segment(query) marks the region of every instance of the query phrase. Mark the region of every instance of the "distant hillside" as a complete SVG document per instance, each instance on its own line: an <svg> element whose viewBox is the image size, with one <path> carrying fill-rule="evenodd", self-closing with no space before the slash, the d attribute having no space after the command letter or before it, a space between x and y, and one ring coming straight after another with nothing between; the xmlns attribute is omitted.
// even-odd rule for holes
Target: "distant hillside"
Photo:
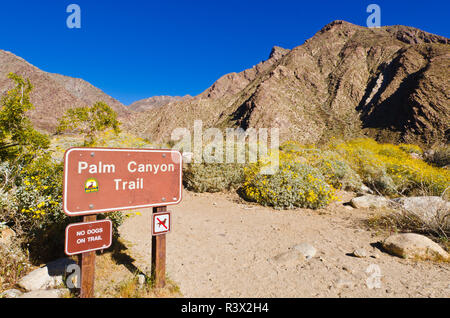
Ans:
<svg viewBox="0 0 450 318"><path fill-rule="evenodd" d="M118 101L103 92L82 79L78 79L56 74L47 73L30 64L23 59L9 52L0 50L0 95L3 95L8 89L12 88L12 84L7 77L8 72L13 72L30 79L34 87L31 97L36 109L29 112L29 116L36 127L41 130L48 131L53 131L57 124L58 120L68 108L89 105L89 106L98 101L103 101L117 111L121 119L126 121L130 113L128 109Z"/></svg>
<svg viewBox="0 0 450 318"><path fill-rule="evenodd" d="M187 95L183 97L177 96L156 96L141 100L137 101L133 103L129 106L129 109L135 111L139 111L139 112L153 109L161 107L176 101L180 101L182 100L184 101L189 99L192 98L191 96Z"/></svg>
<svg viewBox="0 0 450 318"><path fill-rule="evenodd" d="M155 140L167 140L173 128L178 127L192 128L194 119L202 119L206 127L280 127L282 140L293 139L307 143L326 141L331 137L351 137L368 135L382 141L396 142L401 141L423 143L448 142L450 133L450 110L449 105L450 43L449 39L406 26L394 26L371 29L336 20L327 25L302 45L290 50L275 47L267 60L244 72L227 74L219 79L203 93L191 99L174 102L133 115L128 128L136 134Z"/></svg>

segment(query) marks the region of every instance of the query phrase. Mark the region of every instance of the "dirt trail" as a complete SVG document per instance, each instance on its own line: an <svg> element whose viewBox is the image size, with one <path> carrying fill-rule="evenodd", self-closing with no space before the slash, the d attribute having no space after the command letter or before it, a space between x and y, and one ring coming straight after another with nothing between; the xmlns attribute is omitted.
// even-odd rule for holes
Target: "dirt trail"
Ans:
<svg viewBox="0 0 450 318"><path fill-rule="evenodd" d="M169 277L179 285L183 295L187 297L450 297L450 265L443 263L419 262L405 260L382 253L370 244L386 238L386 234L378 234L365 228L360 221L371 212L356 209L350 210L338 203L317 211L302 209L287 211L279 211L242 202L233 194L196 194L185 191L182 203L169 209L173 211L173 231L167 237L167 270ZM141 215L129 218L121 228L121 235L126 241L137 267L149 273L151 263L150 210L144 210ZM273 257L302 242L308 242L318 250L313 259L286 265L273 262ZM381 271L381 288L368 289L366 281L374 273L365 273L371 264L378 265ZM364 248L370 255L366 258L358 258L347 255L357 248Z"/></svg>

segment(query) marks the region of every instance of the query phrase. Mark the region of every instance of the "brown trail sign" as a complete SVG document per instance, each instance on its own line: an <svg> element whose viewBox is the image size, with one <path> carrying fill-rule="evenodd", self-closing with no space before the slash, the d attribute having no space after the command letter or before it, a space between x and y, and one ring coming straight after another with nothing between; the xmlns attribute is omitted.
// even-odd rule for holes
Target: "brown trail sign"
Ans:
<svg viewBox="0 0 450 318"><path fill-rule="evenodd" d="M84 222L92 222L96 220L95 214L123 210L153 207L153 213L167 211L167 205L179 204L182 197L182 156L179 151L170 150L107 148L72 148L66 151L64 158L64 175L63 208L65 213L70 216L84 216ZM81 298L93 298L95 269L95 252L92 245L89 250L81 243L77 245L70 241L73 235L66 235L66 252L73 253L83 252L81 263ZM152 236L152 276L158 289L165 286L165 264L166 246L165 233L157 236ZM97 245L94 249L102 249Z"/></svg>
<svg viewBox="0 0 450 318"><path fill-rule="evenodd" d="M170 150L136 149L77 148L72 148L65 153L64 180L64 212L70 216L87 215L107 212L176 204L181 201L182 191L182 156L178 151Z"/></svg>

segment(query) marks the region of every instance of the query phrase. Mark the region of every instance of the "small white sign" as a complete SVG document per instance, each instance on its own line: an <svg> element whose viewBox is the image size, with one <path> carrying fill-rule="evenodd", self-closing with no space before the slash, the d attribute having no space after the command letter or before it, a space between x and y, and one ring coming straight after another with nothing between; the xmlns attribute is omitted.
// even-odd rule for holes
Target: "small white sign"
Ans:
<svg viewBox="0 0 450 318"><path fill-rule="evenodd" d="M162 213L157 213L153 214L153 218L152 235L159 235L168 233L171 229L171 216L170 212L160 212Z"/></svg>

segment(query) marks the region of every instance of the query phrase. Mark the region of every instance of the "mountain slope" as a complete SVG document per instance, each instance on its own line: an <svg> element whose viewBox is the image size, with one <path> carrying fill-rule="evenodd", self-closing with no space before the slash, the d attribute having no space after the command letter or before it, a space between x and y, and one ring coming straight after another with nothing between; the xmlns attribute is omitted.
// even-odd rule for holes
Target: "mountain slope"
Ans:
<svg viewBox="0 0 450 318"><path fill-rule="evenodd" d="M134 111L138 111L139 112L152 109L161 107L173 102L182 100L186 100L192 97L188 95L182 97L178 96L156 96L141 100L135 102L130 105L129 104L129 109Z"/></svg>
<svg viewBox="0 0 450 318"><path fill-rule="evenodd" d="M118 112L120 119L127 120L130 112L126 107L116 100L90 84L83 80L45 72L32 65L21 58L9 52L0 50L0 95L2 95L12 87L12 83L7 77L8 72L14 72L26 78L29 78L34 87L30 97L36 109L29 111L29 116L36 128L49 132L54 131L59 119L68 108L91 105L98 101L104 101L116 111Z"/></svg>
<svg viewBox="0 0 450 318"><path fill-rule="evenodd" d="M133 116L131 130L135 133L154 140L167 140L175 127L192 128L194 119L202 119L205 127L279 127L282 140L293 139L307 143L314 143L328 140L332 136L339 137L372 136L379 140L416 142L421 143L448 142L450 116L448 82L450 71L450 39L427 33L411 27L395 26L372 29L358 26L342 21L335 21L326 26L302 45L290 50L274 48L268 60L240 73L226 74L204 92L190 100L176 102Z"/></svg>

